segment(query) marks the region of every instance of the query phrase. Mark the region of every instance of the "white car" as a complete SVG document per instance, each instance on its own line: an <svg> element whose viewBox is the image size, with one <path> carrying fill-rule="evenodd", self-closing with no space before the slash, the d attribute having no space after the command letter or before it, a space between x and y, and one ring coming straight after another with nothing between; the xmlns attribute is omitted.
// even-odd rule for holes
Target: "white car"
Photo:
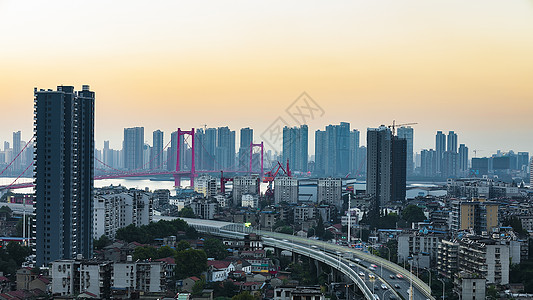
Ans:
<svg viewBox="0 0 533 300"><path fill-rule="evenodd" d="M359 271L359 276L362 277L366 276L365 275L365 273L361 271L360 273Z"/></svg>
<svg viewBox="0 0 533 300"><path fill-rule="evenodd" d="M376 269L376 268L371 266L370 268L369 266L369 270L375 271Z"/></svg>
<svg viewBox="0 0 533 300"><path fill-rule="evenodd" d="M383 290L389 289L388 288L386 284L382 284L381 287Z"/></svg>

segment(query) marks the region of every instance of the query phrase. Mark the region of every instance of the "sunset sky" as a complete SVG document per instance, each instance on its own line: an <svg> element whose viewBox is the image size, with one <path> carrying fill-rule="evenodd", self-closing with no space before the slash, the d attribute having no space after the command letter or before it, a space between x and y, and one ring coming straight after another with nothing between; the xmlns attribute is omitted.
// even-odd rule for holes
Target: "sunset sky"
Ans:
<svg viewBox="0 0 533 300"><path fill-rule="evenodd" d="M166 141L176 128L229 126L234 130L244 127L254 127L255 141L261 141L260 135L278 116L295 125L284 110L305 90L325 112L310 122L310 147L314 149L314 130L343 121L362 131L362 144L365 144L366 128L397 122L415 122L415 150L435 147L434 132L453 130L459 134L459 143L466 143L470 149L480 149L478 156L488 155L497 150L533 151L533 0L458 0L286 1L32 1L0 0L0 141L11 140L13 131L22 130L22 139L29 140L33 124L33 87L55 89L57 85L73 85L78 89L88 83L96 93L96 146L102 148L104 140L111 140L111 147L120 150L124 127L145 126L145 141L152 144L152 130L163 129Z"/></svg>

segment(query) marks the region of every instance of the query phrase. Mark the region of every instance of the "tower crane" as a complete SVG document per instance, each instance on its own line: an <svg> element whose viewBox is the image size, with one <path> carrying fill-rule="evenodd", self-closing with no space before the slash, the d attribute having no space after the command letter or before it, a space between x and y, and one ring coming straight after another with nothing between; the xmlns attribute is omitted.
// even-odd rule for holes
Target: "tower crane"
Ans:
<svg viewBox="0 0 533 300"><path fill-rule="evenodd" d="M415 125L419 123L413 122L409 123L397 124L396 123L394 119L392 125L388 125L387 127L392 129L392 135L395 136L396 136L396 127L412 125Z"/></svg>

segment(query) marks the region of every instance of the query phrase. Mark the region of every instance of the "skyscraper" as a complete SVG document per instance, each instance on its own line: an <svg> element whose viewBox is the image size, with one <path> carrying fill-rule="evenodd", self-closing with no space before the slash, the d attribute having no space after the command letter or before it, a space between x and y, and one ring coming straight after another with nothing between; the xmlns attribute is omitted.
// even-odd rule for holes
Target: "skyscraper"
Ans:
<svg viewBox="0 0 533 300"><path fill-rule="evenodd" d="M465 146L465 144L460 144L459 149L459 157L458 168L460 172L462 172L461 176L465 176L468 169L468 147Z"/></svg>
<svg viewBox="0 0 533 300"><path fill-rule="evenodd" d="M375 197L375 202L377 206L383 206L392 201L401 201L405 200L406 171L406 140L397 137L393 137L390 129L383 125L378 128L368 128L367 135L367 194Z"/></svg>
<svg viewBox="0 0 533 300"><path fill-rule="evenodd" d="M13 146L12 155L14 159L17 155L18 155L21 150L21 131L16 131L18 132L13 132ZM13 162L12 169L15 173L21 171L21 161L22 157L19 157Z"/></svg>
<svg viewBox="0 0 533 300"><path fill-rule="evenodd" d="M442 164L444 153L446 150L446 136L441 132L443 131L437 131L436 138L436 146L435 150L436 158L436 173L440 174L442 171Z"/></svg>
<svg viewBox="0 0 533 300"><path fill-rule="evenodd" d="M315 134L315 170L317 175L337 176L339 175L346 176L350 171L350 123L342 122L338 125L327 125L325 132L323 131L317 130Z"/></svg>
<svg viewBox="0 0 533 300"><path fill-rule="evenodd" d="M380 126L379 128L368 128L367 133L367 194L375 197L376 205L381 206L386 205L391 200L391 168L392 164L391 160L392 146L392 133L390 129L384 126Z"/></svg>
<svg viewBox="0 0 533 300"><path fill-rule="evenodd" d="M228 127L218 127L217 130L217 136L215 153L216 165L215 167L218 169L229 169L234 168L235 164L235 131L231 131Z"/></svg>
<svg viewBox="0 0 533 300"><path fill-rule="evenodd" d="M432 149L423 149L421 152L421 175L425 177L434 177L436 174L436 151Z"/></svg>
<svg viewBox="0 0 533 300"><path fill-rule="evenodd" d="M391 171L391 201L397 202L401 202L405 200L406 194L406 178L407 170L406 166L407 150L407 140L400 138L397 136L392 136Z"/></svg>
<svg viewBox="0 0 533 300"><path fill-rule="evenodd" d="M58 86L57 91L47 90L34 91L36 147L35 168L36 214L36 257L38 266L42 266L57 259L72 258L81 253L85 259L92 257L93 206L94 144L94 92L90 91L89 86L84 85L81 91L75 92L73 86Z"/></svg>
<svg viewBox="0 0 533 300"><path fill-rule="evenodd" d="M283 164L289 159L291 170L303 172L307 172L308 156L308 125L302 125L299 127L293 127L291 128L287 126L283 128Z"/></svg>
<svg viewBox="0 0 533 300"><path fill-rule="evenodd" d="M407 145L406 144L407 150L406 155L406 161L407 175L409 176L413 175L414 165L413 154L413 150L414 132L413 128L409 126L403 126L397 129L397 134L398 138L407 140L406 141Z"/></svg>
<svg viewBox="0 0 533 300"><path fill-rule="evenodd" d="M358 158L359 154L360 136L360 132L355 129L350 132L350 141L349 145L350 161L349 163L350 167L350 171L352 176L356 176L357 171L360 171L360 161Z"/></svg>
<svg viewBox="0 0 533 300"><path fill-rule="evenodd" d="M240 144L238 157L239 159L239 165L238 163L239 170L243 171L248 170L249 166L249 164L250 146L253 141L253 129L249 128L242 128L240 131Z"/></svg>
<svg viewBox="0 0 533 300"><path fill-rule="evenodd" d="M163 165L163 141L164 135L162 131L160 130L157 130L153 131L153 144L151 149L150 166L151 169L161 169L163 168L162 163Z"/></svg>
<svg viewBox="0 0 533 300"><path fill-rule="evenodd" d="M143 168L143 160L144 138L144 127L136 127L132 128L125 128L124 131L123 149L124 161L124 168L128 170L134 170Z"/></svg>
<svg viewBox="0 0 533 300"><path fill-rule="evenodd" d="M447 138L447 151L454 152L452 153L457 153L457 134L453 131L449 131Z"/></svg>

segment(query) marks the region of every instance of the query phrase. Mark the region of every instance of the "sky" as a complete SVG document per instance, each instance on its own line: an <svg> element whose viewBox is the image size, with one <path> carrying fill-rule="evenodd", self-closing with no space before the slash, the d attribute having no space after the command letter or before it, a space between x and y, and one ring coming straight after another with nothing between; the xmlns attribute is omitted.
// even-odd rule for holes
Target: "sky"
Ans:
<svg viewBox="0 0 533 300"><path fill-rule="evenodd" d="M454 130L458 135L459 142L478 150L478 156L489 155L497 150L533 151L531 132L533 125L533 0L463 0L283 1L98 1L0 1L0 141L12 139L12 132L22 130L22 140L29 140L33 124L33 88L55 89L57 85L72 85L79 89L87 83L96 94L95 140L97 148L102 148L104 140L111 140L111 148L120 149L124 127L145 126L145 141L152 143L151 131L158 129L164 130L166 142L175 129L228 126L234 130L244 127L254 127L254 140L268 142L273 138L265 134L273 124L298 125L302 122L287 110L304 102L299 96L304 92L314 101L315 114L305 120L310 129L310 148L313 149L314 131L344 121L362 132L360 144L365 144L366 128L393 123L415 123L414 151L435 147L435 132Z"/></svg>

